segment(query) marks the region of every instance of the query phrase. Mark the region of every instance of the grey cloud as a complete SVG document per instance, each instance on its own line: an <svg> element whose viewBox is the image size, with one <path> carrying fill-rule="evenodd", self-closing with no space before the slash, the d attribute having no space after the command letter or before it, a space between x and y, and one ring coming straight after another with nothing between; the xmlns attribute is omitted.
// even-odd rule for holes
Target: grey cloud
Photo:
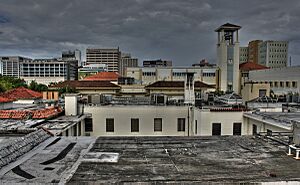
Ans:
<svg viewBox="0 0 300 185"><path fill-rule="evenodd" d="M122 51L128 52L142 60L160 58L173 60L176 65L189 65L205 58L215 62L216 56L216 34L213 30L220 25L229 22L243 26L240 33L241 45L246 45L250 39L258 39L269 40L273 39L290 41L290 53L296 63L300 64L300 56L297 52L300 48L299 28L300 16L299 8L300 2L296 0L291 0L287 3L280 0L238 0L229 0L225 1L217 0L163 0L109 0L47 0L43 1L35 0L0 0L0 54L20 54L33 57L56 57L61 54L61 50L78 48L83 51L88 47L120 47Z"/></svg>

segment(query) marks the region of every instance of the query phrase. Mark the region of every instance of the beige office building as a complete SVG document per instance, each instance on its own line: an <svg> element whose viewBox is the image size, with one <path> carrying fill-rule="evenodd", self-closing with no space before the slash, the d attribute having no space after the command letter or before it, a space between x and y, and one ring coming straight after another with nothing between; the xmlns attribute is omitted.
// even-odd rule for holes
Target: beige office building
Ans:
<svg viewBox="0 0 300 185"><path fill-rule="evenodd" d="M87 65L92 64L103 64L107 65L108 72L118 72L119 70L119 64L121 60L121 53L119 49L119 48L115 49L87 49L86 52L86 61Z"/></svg>

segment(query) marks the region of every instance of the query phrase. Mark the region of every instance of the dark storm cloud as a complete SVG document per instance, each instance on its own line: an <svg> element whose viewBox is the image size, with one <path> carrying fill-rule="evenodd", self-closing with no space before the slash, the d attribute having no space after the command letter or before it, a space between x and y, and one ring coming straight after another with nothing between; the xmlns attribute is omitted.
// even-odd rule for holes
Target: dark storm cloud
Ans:
<svg viewBox="0 0 300 185"><path fill-rule="evenodd" d="M34 57L58 57L62 50L79 48L83 51L88 47L120 47L122 51L129 52L141 60L159 58L173 60L176 65L189 65L198 61L204 57L214 62L216 58L216 34L213 29L227 22L237 24L243 27L240 33L240 39L241 45L246 45L249 40L255 39L270 40L290 40L290 54L293 58L294 63L300 60L299 50L300 46L299 26L300 22L300 1L296 0L283 1L279 0L238 0L229 0L225 1L219 0L174 0L170 1L164 0L84 0L1 0L0 5L0 55L22 55Z"/></svg>

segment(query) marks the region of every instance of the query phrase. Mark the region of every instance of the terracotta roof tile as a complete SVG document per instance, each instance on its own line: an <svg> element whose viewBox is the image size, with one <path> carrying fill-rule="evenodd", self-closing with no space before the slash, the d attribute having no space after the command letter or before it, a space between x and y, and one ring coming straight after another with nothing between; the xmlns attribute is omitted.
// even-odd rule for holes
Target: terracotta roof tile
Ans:
<svg viewBox="0 0 300 185"><path fill-rule="evenodd" d="M8 98L2 97L0 95L0 103L4 103L11 102L14 100Z"/></svg>
<svg viewBox="0 0 300 185"><path fill-rule="evenodd" d="M120 76L118 73L114 72L100 72L96 74L91 76L86 77L84 80L89 80L89 81L93 80L102 81L117 81Z"/></svg>
<svg viewBox="0 0 300 185"><path fill-rule="evenodd" d="M66 81L59 83L55 85L50 86L50 88L58 88L65 87L80 88L87 87L91 88L106 87L113 88L111 87L116 87L120 88L121 87L117 85L112 83L109 81L81 81L75 80L73 81Z"/></svg>
<svg viewBox="0 0 300 185"><path fill-rule="evenodd" d="M248 71L257 70L268 69L270 68L259 64L258 64L251 62L247 62L243 63L239 65L239 69L242 71Z"/></svg>
<svg viewBox="0 0 300 185"><path fill-rule="evenodd" d="M11 99L17 99L15 100L22 99L35 99L42 98L42 93L31 90L24 87L19 87L14 89L13 89L0 94L0 97Z"/></svg>

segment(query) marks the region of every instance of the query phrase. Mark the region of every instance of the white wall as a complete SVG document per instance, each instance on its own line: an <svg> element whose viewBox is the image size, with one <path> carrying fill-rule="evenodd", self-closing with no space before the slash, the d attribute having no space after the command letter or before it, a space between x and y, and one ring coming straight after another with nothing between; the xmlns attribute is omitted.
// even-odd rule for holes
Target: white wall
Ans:
<svg viewBox="0 0 300 185"><path fill-rule="evenodd" d="M197 120L197 135L207 136L212 135L212 123L221 123L222 131L222 135L233 135L233 123L238 122L242 123L242 135L249 134L243 129L246 128L243 124L243 112L211 112L208 110L202 110L185 106L85 106L85 113L91 113L93 120L93 131L90 136L188 136L188 126L190 129L189 135L195 135L195 120ZM139 118L140 131L137 133L131 133L131 118ZM106 131L106 118L114 118L114 133L106 132ZM154 132L154 118L162 118L162 132ZM185 118L185 132L177 132L177 118ZM188 125L188 113L190 122L189 126Z"/></svg>
<svg viewBox="0 0 300 185"><path fill-rule="evenodd" d="M193 119L197 120L197 134L195 135L207 136L211 136L212 134L212 124L215 123L221 123L221 135L233 135L233 123L242 123L242 130L241 134L244 135L248 135L248 134L245 130L246 126L244 124L243 117L243 113L245 112L211 112L208 110L201 110L196 108L195 111L195 118ZM195 126L193 126L194 130Z"/></svg>

